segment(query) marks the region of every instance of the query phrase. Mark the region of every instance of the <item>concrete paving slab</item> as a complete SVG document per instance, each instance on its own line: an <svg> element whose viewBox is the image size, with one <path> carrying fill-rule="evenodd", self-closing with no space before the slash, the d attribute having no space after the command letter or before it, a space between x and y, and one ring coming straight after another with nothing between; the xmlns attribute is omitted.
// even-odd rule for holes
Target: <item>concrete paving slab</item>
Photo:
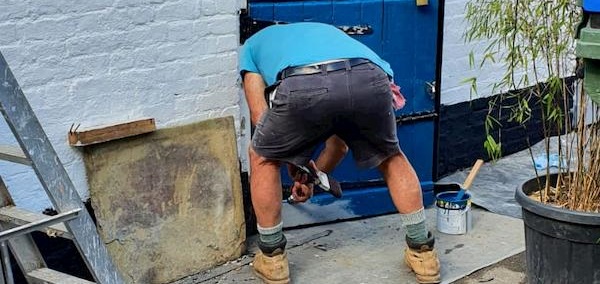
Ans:
<svg viewBox="0 0 600 284"><path fill-rule="evenodd" d="M242 189L240 180L234 122L233 117L222 117L176 127L164 128L149 134L92 145L85 148L85 161L93 209L99 225L99 231L116 266L123 276L126 283L166 283L209 268L228 260L237 259L245 249L245 234Z"/></svg>
<svg viewBox="0 0 600 284"><path fill-rule="evenodd" d="M398 283L415 283L414 275L403 263L404 234L397 215L387 215L371 218L330 224L286 231L291 272L292 283L371 283L375 284ZM474 207L473 212L473 229L465 235L451 235L436 233L436 246L442 265L442 283L450 283L484 267L488 266L525 250L522 220L491 213ZM261 283L252 273L250 263L255 250L254 241L250 239L249 255L206 272L188 277L173 284L209 283ZM431 208L426 210L429 228L435 232L435 209Z"/></svg>

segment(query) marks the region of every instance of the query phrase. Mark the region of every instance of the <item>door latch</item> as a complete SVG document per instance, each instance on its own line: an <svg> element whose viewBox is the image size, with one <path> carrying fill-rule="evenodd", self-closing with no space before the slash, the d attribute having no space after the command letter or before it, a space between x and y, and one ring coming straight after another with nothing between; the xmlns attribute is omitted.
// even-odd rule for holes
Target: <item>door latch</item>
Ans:
<svg viewBox="0 0 600 284"><path fill-rule="evenodd" d="M435 100L436 94L436 81L432 81L430 82L425 82L425 87L426 91L429 95L432 100Z"/></svg>

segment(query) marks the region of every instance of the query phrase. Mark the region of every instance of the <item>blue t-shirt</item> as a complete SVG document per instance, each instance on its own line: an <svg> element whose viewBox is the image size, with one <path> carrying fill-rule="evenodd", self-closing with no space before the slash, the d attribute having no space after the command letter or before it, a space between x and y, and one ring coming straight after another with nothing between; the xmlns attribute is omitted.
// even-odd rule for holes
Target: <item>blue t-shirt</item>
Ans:
<svg viewBox="0 0 600 284"><path fill-rule="evenodd" d="M240 72L260 73L268 85L272 85L276 80L277 74L282 70L288 67L307 65L330 60L353 58L365 58L382 68L388 74L393 77L393 72L389 64L383 60L373 51L363 44L347 35L342 31L330 25L319 23L302 22L298 23L270 26L258 32L248 39L242 47L240 54Z"/></svg>

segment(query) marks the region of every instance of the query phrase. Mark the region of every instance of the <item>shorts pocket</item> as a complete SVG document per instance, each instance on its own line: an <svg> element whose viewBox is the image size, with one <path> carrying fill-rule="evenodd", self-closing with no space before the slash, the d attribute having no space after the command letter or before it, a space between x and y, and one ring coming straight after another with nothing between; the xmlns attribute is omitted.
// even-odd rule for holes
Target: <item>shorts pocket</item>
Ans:
<svg viewBox="0 0 600 284"><path fill-rule="evenodd" d="M326 88L313 88L311 89L302 89L298 90L290 91L290 95L293 96L318 96L324 94L328 92L328 89Z"/></svg>
<svg viewBox="0 0 600 284"><path fill-rule="evenodd" d="M291 91L289 97L290 101L295 109L302 109L302 110L311 108L327 97L329 92L328 88L312 88L308 89L303 89Z"/></svg>

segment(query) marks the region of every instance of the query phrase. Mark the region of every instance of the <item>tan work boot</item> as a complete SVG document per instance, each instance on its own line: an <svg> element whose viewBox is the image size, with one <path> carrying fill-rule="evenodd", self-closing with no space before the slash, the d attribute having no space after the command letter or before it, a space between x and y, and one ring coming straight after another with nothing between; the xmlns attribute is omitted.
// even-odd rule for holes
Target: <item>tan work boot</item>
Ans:
<svg viewBox="0 0 600 284"><path fill-rule="evenodd" d="M286 252L280 249L277 249L269 256L259 251L254 258L253 265L253 269L256 275L266 283L269 284L286 284L290 282L289 273L289 268L287 256Z"/></svg>
<svg viewBox="0 0 600 284"><path fill-rule="evenodd" d="M413 244L407 239L408 246L405 250L405 263L416 275L417 282L422 283L440 283L440 263L436 252L433 247L434 239L429 232L429 240L424 244Z"/></svg>

